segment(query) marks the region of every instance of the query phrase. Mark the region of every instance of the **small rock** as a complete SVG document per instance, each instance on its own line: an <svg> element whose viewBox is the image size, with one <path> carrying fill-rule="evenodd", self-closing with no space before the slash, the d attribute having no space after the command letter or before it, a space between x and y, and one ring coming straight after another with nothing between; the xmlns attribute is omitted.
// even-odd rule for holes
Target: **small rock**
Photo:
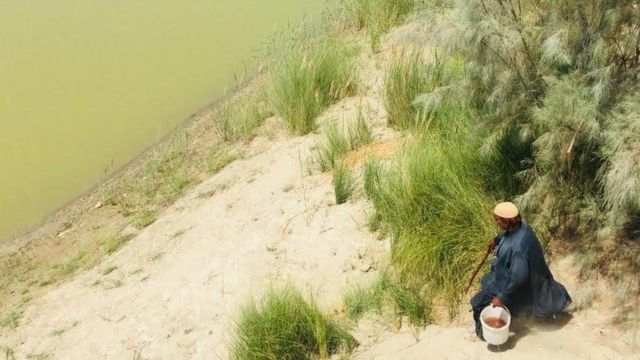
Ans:
<svg viewBox="0 0 640 360"><path fill-rule="evenodd" d="M94 209L98 209L102 207L103 205L104 204L100 201L99 201L94 205Z"/></svg>
<svg viewBox="0 0 640 360"><path fill-rule="evenodd" d="M270 252L273 252L277 250L277 247L273 244L269 244L266 246L266 250Z"/></svg>

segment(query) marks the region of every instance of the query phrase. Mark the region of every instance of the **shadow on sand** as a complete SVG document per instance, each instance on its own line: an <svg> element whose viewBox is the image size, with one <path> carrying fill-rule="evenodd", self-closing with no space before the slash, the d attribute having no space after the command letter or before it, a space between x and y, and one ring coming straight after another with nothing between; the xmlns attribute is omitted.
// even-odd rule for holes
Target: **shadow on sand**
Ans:
<svg viewBox="0 0 640 360"><path fill-rule="evenodd" d="M570 322L573 317L571 314L564 312L553 317L547 318L538 318L531 316L524 316L514 317L512 321L510 331L513 333L505 344L499 346L487 344L488 350L495 353L505 352L515 348L518 341L534 331L540 331L545 332L552 331L556 331L561 329Z"/></svg>

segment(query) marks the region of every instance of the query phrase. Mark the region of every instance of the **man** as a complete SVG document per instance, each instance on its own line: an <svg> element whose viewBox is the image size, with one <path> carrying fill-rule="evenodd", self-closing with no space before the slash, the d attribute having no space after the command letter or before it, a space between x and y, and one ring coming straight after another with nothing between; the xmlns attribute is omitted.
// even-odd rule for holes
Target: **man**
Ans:
<svg viewBox="0 0 640 360"><path fill-rule="evenodd" d="M495 307L507 307L512 313L531 312L536 316L543 317L552 316L558 313L571 303L571 299L565 288L555 281L544 259L542 248L534 232L525 221L521 219L517 207L508 201L497 205L493 212L493 221L504 231L488 243L488 252L495 250L495 257L491 263L491 270L481 279L481 289L470 301L472 307L475 324L475 334L479 339L483 340L480 312L490 304Z"/></svg>

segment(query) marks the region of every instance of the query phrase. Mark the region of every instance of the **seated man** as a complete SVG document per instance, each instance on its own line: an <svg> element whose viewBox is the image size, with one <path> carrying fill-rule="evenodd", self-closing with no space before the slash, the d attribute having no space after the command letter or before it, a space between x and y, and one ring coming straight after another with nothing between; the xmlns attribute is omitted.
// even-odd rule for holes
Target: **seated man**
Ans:
<svg viewBox="0 0 640 360"><path fill-rule="evenodd" d="M481 289L470 301L475 322L475 334L483 341L480 313L486 306L508 307L512 314L526 311L540 317L552 316L558 313L571 303L571 299L565 288L555 281L544 259L542 248L535 234L526 222L522 220L515 205L509 202L497 204L493 213L493 220L504 231L489 242L488 252L495 250L495 257L491 263L491 270L481 279Z"/></svg>

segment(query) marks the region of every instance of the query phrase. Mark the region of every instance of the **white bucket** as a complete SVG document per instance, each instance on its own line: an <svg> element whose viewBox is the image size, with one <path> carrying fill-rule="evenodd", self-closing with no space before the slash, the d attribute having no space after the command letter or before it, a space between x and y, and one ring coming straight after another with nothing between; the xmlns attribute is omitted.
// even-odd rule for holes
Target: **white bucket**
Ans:
<svg viewBox="0 0 640 360"><path fill-rule="evenodd" d="M482 325L483 335L484 338L487 343L493 345L503 345L508 339L511 316L507 308L495 307L489 305L482 310L480 314L480 320ZM499 318L507 324L500 328L495 328L490 326L485 323L485 319L492 317Z"/></svg>

